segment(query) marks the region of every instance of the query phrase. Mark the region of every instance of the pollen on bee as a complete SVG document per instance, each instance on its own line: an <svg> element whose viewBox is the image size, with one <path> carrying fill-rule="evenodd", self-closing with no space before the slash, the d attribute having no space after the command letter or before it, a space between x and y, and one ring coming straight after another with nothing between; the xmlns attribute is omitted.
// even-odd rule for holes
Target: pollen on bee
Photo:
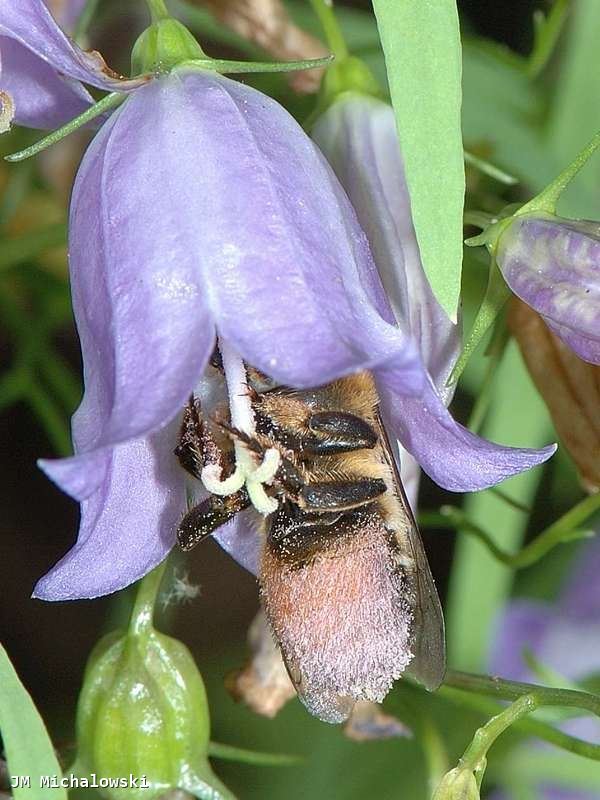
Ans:
<svg viewBox="0 0 600 800"><path fill-rule="evenodd" d="M356 700L363 699L380 702L412 659L411 643L412 607L403 572L395 567L386 530L377 516L358 512L346 530L323 541L303 563L295 563L268 546L264 551L261 576L261 588L265 609L300 697L309 710L325 721L340 722L347 718Z"/></svg>

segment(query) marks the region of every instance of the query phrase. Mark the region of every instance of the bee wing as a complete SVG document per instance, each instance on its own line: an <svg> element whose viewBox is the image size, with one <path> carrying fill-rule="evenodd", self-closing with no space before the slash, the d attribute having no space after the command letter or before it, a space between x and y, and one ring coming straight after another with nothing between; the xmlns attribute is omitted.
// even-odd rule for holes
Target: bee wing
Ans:
<svg viewBox="0 0 600 800"><path fill-rule="evenodd" d="M394 476L396 495L408 522L407 538L415 568L414 581L415 585L414 632L412 643L413 658L405 671L431 691L437 689L443 681L446 669L445 636L443 612L418 528L405 493L400 476L394 451L380 417L378 423L380 439L384 453ZM406 542L397 537L399 547L405 548Z"/></svg>

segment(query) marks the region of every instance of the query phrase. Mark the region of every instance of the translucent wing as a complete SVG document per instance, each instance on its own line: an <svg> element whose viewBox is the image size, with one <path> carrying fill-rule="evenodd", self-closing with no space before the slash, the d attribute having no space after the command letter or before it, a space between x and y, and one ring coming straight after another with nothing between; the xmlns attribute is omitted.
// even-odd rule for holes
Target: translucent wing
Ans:
<svg viewBox="0 0 600 800"><path fill-rule="evenodd" d="M378 418L378 431L383 451L394 477L395 483L394 489L407 523L406 535L398 533L396 537L397 545L400 551L410 548L409 556L414 560L415 605L413 615L412 647L414 655L406 671L429 690L436 690L444 679L446 664L444 625L443 613L435 585L423 546L419 531L403 488L394 452L381 418Z"/></svg>

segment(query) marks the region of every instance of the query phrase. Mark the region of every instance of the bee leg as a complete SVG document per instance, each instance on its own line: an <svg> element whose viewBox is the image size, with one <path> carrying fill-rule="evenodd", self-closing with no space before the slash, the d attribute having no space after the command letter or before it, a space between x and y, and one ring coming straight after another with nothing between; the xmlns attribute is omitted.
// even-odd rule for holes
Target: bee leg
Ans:
<svg viewBox="0 0 600 800"><path fill-rule="evenodd" d="M308 484L304 486L299 495L299 506L306 511L345 511L369 504L386 491L387 487L384 480L377 478L365 478L351 481L328 482Z"/></svg>
<svg viewBox="0 0 600 800"><path fill-rule="evenodd" d="M307 443L304 449L315 455L329 455L367 448L371 449L377 444L378 436L374 429L363 419L350 413L339 411L322 411L311 414L308 421L309 430L317 435ZM319 435L326 437L321 439Z"/></svg>
<svg viewBox="0 0 600 800"><path fill-rule="evenodd" d="M177 530L177 537L180 547L185 551L190 550L221 526L233 518L236 514L250 505L250 501L246 491L242 489L237 493L223 497L215 495L210 496L186 513L181 521Z"/></svg>
<svg viewBox="0 0 600 800"><path fill-rule="evenodd" d="M183 468L194 477L200 479L202 470L206 464L213 463L223 464L224 455L212 436L209 429L202 420L199 400L192 395L185 408L180 433L179 443L174 452Z"/></svg>

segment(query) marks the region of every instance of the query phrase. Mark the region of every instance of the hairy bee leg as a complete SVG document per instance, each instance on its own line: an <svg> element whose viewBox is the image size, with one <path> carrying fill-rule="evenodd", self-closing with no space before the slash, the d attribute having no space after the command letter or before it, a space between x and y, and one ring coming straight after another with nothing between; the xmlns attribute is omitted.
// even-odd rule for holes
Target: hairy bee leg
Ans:
<svg viewBox="0 0 600 800"><path fill-rule="evenodd" d="M304 511L343 511L353 509L372 502L386 491L387 487L385 481L379 478L366 478L353 481L328 482L309 484L305 485L299 494L299 504Z"/></svg>
<svg viewBox="0 0 600 800"><path fill-rule="evenodd" d="M287 448L308 456L333 455L363 449L372 449L377 444L378 436L374 429L365 421L356 415L339 411L324 411L311 413L307 421L308 432L298 432L274 423L272 419L257 405L254 410L258 431L280 443Z"/></svg>
<svg viewBox="0 0 600 800"><path fill-rule="evenodd" d="M250 506L250 500L246 491L242 490L234 494L223 497L212 495L190 510L182 519L177 530L177 537L180 547L185 551L189 551L218 528L230 520L239 512Z"/></svg>
<svg viewBox="0 0 600 800"><path fill-rule="evenodd" d="M222 465L224 455L201 418L200 403L192 394L185 408L180 433L180 441L174 452L183 468L197 479L201 479L202 470L206 464L215 463Z"/></svg>
<svg viewBox="0 0 600 800"><path fill-rule="evenodd" d="M310 451L316 455L327 455L346 452L359 449L372 449L378 441L377 433L366 421L355 415L340 411L322 411L311 414L308 421L310 431L333 438L317 439L310 446Z"/></svg>

